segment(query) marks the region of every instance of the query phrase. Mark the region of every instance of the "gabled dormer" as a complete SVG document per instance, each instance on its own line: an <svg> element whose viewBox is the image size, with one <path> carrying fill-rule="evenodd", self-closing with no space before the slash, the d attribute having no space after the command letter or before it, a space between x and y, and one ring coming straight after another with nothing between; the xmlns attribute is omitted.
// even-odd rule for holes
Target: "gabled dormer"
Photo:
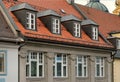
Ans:
<svg viewBox="0 0 120 82"><path fill-rule="evenodd" d="M26 29L33 30L37 30L36 27L36 17L37 11L28 4L27 3L23 3L18 5L17 5L10 8L10 9L13 13L15 15L25 28Z"/></svg>
<svg viewBox="0 0 120 82"><path fill-rule="evenodd" d="M61 34L61 22L60 24L61 21L60 20L61 16L54 11L52 10L44 10L46 11L42 11L37 14L37 17L40 18L40 19L49 30L50 31L52 32L50 33L57 34Z"/></svg>
<svg viewBox="0 0 120 82"><path fill-rule="evenodd" d="M93 21L89 19L85 19L87 20L83 20L81 24L83 29L88 36L93 40L98 40L98 39L99 35L98 37L99 31L99 27L97 26L100 26Z"/></svg>
<svg viewBox="0 0 120 82"><path fill-rule="evenodd" d="M81 21L82 20L80 20L76 17L73 15L66 15L68 16L63 16L61 19L62 24L66 27L69 32L75 37L81 37L81 23L80 25Z"/></svg>

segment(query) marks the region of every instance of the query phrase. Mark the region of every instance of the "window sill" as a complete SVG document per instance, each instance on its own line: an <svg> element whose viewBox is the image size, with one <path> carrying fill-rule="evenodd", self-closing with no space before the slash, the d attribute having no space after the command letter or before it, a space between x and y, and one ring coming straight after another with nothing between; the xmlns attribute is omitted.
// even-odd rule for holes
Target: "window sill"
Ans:
<svg viewBox="0 0 120 82"><path fill-rule="evenodd" d="M88 79L90 77L75 77L78 79Z"/></svg>
<svg viewBox="0 0 120 82"><path fill-rule="evenodd" d="M53 79L68 79L68 77L53 77Z"/></svg>
<svg viewBox="0 0 120 82"><path fill-rule="evenodd" d="M0 72L0 77L1 75L4 76L8 75L4 72Z"/></svg>

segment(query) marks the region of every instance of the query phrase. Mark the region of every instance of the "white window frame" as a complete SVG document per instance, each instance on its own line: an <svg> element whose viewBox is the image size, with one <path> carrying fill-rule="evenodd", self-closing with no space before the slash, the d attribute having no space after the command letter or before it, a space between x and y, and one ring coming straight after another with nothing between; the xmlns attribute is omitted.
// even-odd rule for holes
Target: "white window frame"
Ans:
<svg viewBox="0 0 120 82"><path fill-rule="evenodd" d="M2 67L3 66L1 73L0 71L0 74L5 74L6 72L6 61L5 56L6 58L6 53L2 51L0 51L0 57L4 56L2 57L4 58L3 61L2 65L3 63Z"/></svg>
<svg viewBox="0 0 120 82"><path fill-rule="evenodd" d="M53 18L53 33L58 34L60 34L60 19L56 18Z"/></svg>
<svg viewBox="0 0 120 82"><path fill-rule="evenodd" d="M105 77L105 58L104 57L97 57L95 58L95 77ZM99 75L97 73L97 71L99 72ZM99 68L96 67L99 66ZM99 70L99 71L98 71Z"/></svg>
<svg viewBox="0 0 120 82"><path fill-rule="evenodd" d="M93 40L98 40L98 28L96 27L92 27L93 36Z"/></svg>
<svg viewBox="0 0 120 82"><path fill-rule="evenodd" d="M29 50L26 60L26 77L29 78L39 78L42 77L40 78L44 77L44 52L30 51ZM32 76L31 73L31 62L36 62L37 63L36 68L37 68L36 72L36 76ZM39 76L39 66L43 67L42 68L42 76ZM27 73L27 65L29 65L29 66L28 70L29 68L28 72L28 76ZM37 53L36 56L34 55L33 54L33 53Z"/></svg>
<svg viewBox="0 0 120 82"><path fill-rule="evenodd" d="M77 56L76 63L76 73L77 77L88 77L88 60L87 56ZM79 74L79 66L77 65L81 64L82 65L81 74L80 76ZM84 69L85 68L87 69Z"/></svg>
<svg viewBox="0 0 120 82"><path fill-rule="evenodd" d="M27 14L26 17L27 15L26 20L27 18L27 24L26 22L27 29L34 30L35 30L35 14L30 12L25 13ZM33 15L33 19L32 17ZM32 23L32 21L33 21L33 22Z"/></svg>
<svg viewBox="0 0 120 82"><path fill-rule="evenodd" d="M81 33L80 34L81 27L79 23L74 23L74 36L76 37L80 37Z"/></svg>
<svg viewBox="0 0 120 82"><path fill-rule="evenodd" d="M64 78L68 77L68 65L66 64L68 64L67 60L68 62L67 54L56 53L55 56L53 63L53 75L55 78L57 77L64 77L62 78L66 77ZM61 63L61 75L59 76L57 73L57 64L60 63ZM61 60L57 60L57 56L60 55L61 55ZM65 74L67 75L64 75L64 73L63 69L65 68L63 67L67 68L65 70L66 70ZM63 58L66 57L65 59Z"/></svg>

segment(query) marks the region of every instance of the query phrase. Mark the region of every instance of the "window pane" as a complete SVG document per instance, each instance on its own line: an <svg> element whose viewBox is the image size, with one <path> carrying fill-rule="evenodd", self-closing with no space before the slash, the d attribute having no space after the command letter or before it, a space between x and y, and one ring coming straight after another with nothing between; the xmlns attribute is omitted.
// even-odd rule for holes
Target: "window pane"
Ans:
<svg viewBox="0 0 120 82"><path fill-rule="evenodd" d="M31 76L37 76L37 62L33 61L31 63Z"/></svg>
<svg viewBox="0 0 120 82"><path fill-rule="evenodd" d="M29 76L29 65L26 65L26 76Z"/></svg>
<svg viewBox="0 0 120 82"><path fill-rule="evenodd" d="M4 54L0 54L0 72L4 72Z"/></svg>
<svg viewBox="0 0 120 82"><path fill-rule="evenodd" d="M85 66L84 69L84 76L87 76L86 71L87 71Z"/></svg>
<svg viewBox="0 0 120 82"><path fill-rule="evenodd" d="M53 66L53 76L55 76L55 66Z"/></svg>
<svg viewBox="0 0 120 82"><path fill-rule="evenodd" d="M61 70L61 63L57 63L57 76L61 76L62 75Z"/></svg>
<svg viewBox="0 0 120 82"><path fill-rule="evenodd" d="M82 76L82 64L78 64L78 75L81 76Z"/></svg>
<svg viewBox="0 0 120 82"><path fill-rule="evenodd" d="M98 65L96 66L97 76L100 76L100 65Z"/></svg>
<svg viewBox="0 0 120 82"><path fill-rule="evenodd" d="M101 69L101 76L104 76L103 66Z"/></svg>
<svg viewBox="0 0 120 82"><path fill-rule="evenodd" d="M42 67L40 64L39 69L39 76L42 76L42 71L43 73Z"/></svg>
<svg viewBox="0 0 120 82"><path fill-rule="evenodd" d="M66 76L66 66L64 66L63 69L63 76Z"/></svg>
<svg viewBox="0 0 120 82"><path fill-rule="evenodd" d="M57 61L61 61L62 59L62 55L60 54L58 55L57 56Z"/></svg>

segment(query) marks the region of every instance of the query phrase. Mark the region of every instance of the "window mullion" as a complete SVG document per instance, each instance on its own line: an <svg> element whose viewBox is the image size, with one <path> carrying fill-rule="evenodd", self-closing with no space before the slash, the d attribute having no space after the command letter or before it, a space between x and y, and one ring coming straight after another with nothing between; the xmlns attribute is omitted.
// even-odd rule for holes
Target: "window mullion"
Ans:
<svg viewBox="0 0 120 82"><path fill-rule="evenodd" d="M63 55L62 53L62 57L61 66L61 71L62 75L61 75L63 78L63 71L64 73L63 68L64 67L63 60Z"/></svg>
<svg viewBox="0 0 120 82"><path fill-rule="evenodd" d="M39 77L39 64L40 66L39 59L39 53L37 53L37 77Z"/></svg>
<svg viewBox="0 0 120 82"><path fill-rule="evenodd" d="M31 52L29 52L29 70L30 68L29 73L29 77L31 77Z"/></svg>

